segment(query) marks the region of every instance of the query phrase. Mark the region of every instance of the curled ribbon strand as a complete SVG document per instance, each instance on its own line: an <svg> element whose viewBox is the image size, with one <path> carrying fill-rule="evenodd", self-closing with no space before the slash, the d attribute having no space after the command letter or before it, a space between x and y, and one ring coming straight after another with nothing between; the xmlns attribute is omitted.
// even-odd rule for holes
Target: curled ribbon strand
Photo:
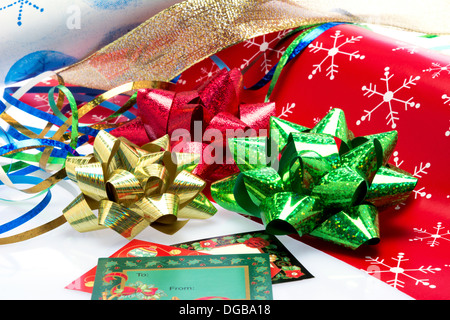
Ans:
<svg viewBox="0 0 450 320"><path fill-rule="evenodd" d="M3 232L9 231L30 220L43 211L51 198L50 189L59 182L67 178L65 164L67 158L72 156L77 157L81 155L75 150L86 143L91 138L96 136L100 129L111 126L101 123L126 112L135 104L136 94L132 96L122 107L116 108L115 112L106 119L90 126L81 126L79 120L88 113L117 95L124 94L146 88L172 88L173 84L162 82L147 81L128 83L112 90L103 93L77 107L77 100L71 90L65 86L63 80L59 78L60 84L48 89L50 106L54 114L48 114L29 106L19 99L28 92L35 91L34 86L43 80L54 75L51 71L31 80L24 86L12 94L9 87L4 93L5 103L0 100L0 117L10 126L6 131L2 129L2 138L7 144L0 147L0 156L5 158L16 159L20 161L0 167L0 183L31 196L32 198L46 192L48 196L31 211L3 226ZM7 244L24 241L40 235L60 226L66 222L64 215L61 216L43 225L22 233L5 238L0 238L0 244ZM8 113L14 107L47 122L43 129L32 128L17 121ZM28 175L39 169L48 177L40 180ZM18 186L28 180L30 186L22 189ZM68 105L72 115L68 118L64 115L64 110L68 111ZM59 98L55 101L54 96L57 89ZM37 163L39 167L34 166L24 161ZM54 126L58 127L56 131L49 131ZM65 99L69 103L64 107ZM88 98L83 94L83 99ZM28 151L38 151L33 153Z"/></svg>
<svg viewBox="0 0 450 320"><path fill-rule="evenodd" d="M297 233L301 236L307 234L327 240L355 250L363 244L374 244L379 242L378 209L394 205L405 200L416 186L417 178L387 163L397 142L397 132L393 131L355 138L348 129L343 111L339 109L333 109L314 128L310 129L275 117L271 118L270 139L262 137L234 138L230 140L230 147L241 172L216 182L210 187L213 200L226 209L261 218L268 232L275 234L288 234ZM341 142L339 148L336 140Z"/></svg>

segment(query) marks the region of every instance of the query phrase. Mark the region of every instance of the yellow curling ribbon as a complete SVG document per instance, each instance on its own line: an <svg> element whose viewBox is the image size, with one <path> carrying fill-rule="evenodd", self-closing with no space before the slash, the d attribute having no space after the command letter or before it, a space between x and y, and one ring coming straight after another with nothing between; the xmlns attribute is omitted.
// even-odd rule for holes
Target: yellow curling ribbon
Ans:
<svg viewBox="0 0 450 320"><path fill-rule="evenodd" d="M66 161L67 176L78 185L82 193L63 210L66 219L78 232L86 232L109 228L130 240L146 228L150 226L169 235L175 233L191 219L208 219L218 211L209 200L201 193L207 183L191 173L199 161L199 155L195 154L171 152L169 136L167 135L141 147L137 146L121 137L117 138L102 130L97 136L94 142L94 154L83 157L69 157ZM98 216L93 212L98 209Z"/></svg>

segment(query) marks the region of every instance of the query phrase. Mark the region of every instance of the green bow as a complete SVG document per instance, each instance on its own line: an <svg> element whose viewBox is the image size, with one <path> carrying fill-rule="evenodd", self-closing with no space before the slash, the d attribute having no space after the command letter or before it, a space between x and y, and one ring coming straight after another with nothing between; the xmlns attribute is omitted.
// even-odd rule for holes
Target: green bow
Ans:
<svg viewBox="0 0 450 320"><path fill-rule="evenodd" d="M314 128L310 129L275 117L271 118L270 137L250 137L230 139L229 145L235 161L241 172L216 182L211 187L211 194L217 204L229 210L261 218L268 232L277 235L298 233L300 236L308 234L354 249L364 244L374 244L379 242L378 209L403 202L415 188L417 181L413 176L387 163L396 145L398 136L397 132L393 131L355 138L347 126L344 112L339 109L332 109Z"/></svg>

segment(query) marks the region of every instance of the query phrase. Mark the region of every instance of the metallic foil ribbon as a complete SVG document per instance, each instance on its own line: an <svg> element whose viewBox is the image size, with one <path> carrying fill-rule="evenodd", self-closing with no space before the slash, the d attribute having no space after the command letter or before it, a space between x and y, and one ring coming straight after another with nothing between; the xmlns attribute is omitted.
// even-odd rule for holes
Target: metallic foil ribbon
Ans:
<svg viewBox="0 0 450 320"><path fill-rule="evenodd" d="M290 234L297 233L301 236L307 234L327 240L349 248L355 249L364 244L375 244L379 242L378 209L404 202L417 185L417 178L387 163L397 142L397 132L393 131L355 138L348 128L343 111L339 109L333 109L312 129L274 117L271 118L270 139L262 137L236 138L230 140L230 147L241 172L216 182L211 187L211 193L214 200L224 208L241 213L261 218L268 232L274 234Z"/></svg>
<svg viewBox="0 0 450 320"><path fill-rule="evenodd" d="M137 145L141 145L168 133L174 141L178 139L173 145L186 152L194 152L201 155L201 161L192 173L209 182L215 181L238 172L237 166L226 158L227 138L227 130L233 130L238 135L255 135L263 129L268 129L270 117L275 115L275 103L259 103L249 104L241 103L243 90L243 77L240 71L236 69L228 70L222 69L208 81L195 90L178 92L159 89L147 89L139 90L137 96L138 118L113 130L111 134L117 137L124 137ZM181 129L190 134L188 140L177 138L176 132ZM207 149L209 148L223 151L212 155ZM206 137L209 132L212 136L213 129L215 129L214 139ZM218 137L218 133L222 138L220 142ZM200 134L200 139L196 138Z"/></svg>
<svg viewBox="0 0 450 320"><path fill-rule="evenodd" d="M69 157L66 161L67 176L78 185L82 193L63 210L65 217L72 227L80 232L85 232L108 228L117 232L127 239L131 239L149 226L168 234L173 234L186 224L189 219L208 219L218 211L201 192L205 186L205 182L190 172L195 168L198 157L194 154L171 152L169 137L166 135L141 147L133 144L122 137L116 138L102 129L94 141L94 154L83 157ZM98 209L98 216L93 212Z"/></svg>
<svg viewBox="0 0 450 320"><path fill-rule="evenodd" d="M394 2L387 0L369 1L339 0L189 0L174 5L152 17L129 33L83 60L63 70L58 74L68 83L107 90L127 82L149 79L163 81L171 80L196 63L230 46L261 35L287 29L330 22L375 23L428 33L450 34L450 24L446 15L450 10L450 4L445 0L432 0L425 2L417 0L398 0Z"/></svg>

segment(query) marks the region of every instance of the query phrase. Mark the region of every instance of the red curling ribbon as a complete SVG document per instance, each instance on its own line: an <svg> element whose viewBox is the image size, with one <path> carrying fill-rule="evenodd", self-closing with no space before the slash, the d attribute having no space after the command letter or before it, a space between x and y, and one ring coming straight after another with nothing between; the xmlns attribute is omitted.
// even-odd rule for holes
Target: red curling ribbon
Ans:
<svg viewBox="0 0 450 320"><path fill-rule="evenodd" d="M226 150L227 142L227 130L234 130L235 134L256 135L268 128L270 116L275 116L275 103L242 103L243 87L243 77L239 69L223 70L196 89L188 91L170 91L158 89L147 89L139 90L137 98L138 114L137 118L113 130L111 134L117 137L122 136L134 143L141 146L166 134L172 135L178 129L184 129L191 133L190 141L178 141L173 144L182 149L182 152L193 152L202 154L202 160L195 170L195 174L209 183L216 181L239 171L232 159L228 159ZM222 140L218 141L207 135L210 129L219 130L222 134ZM223 161L213 161L213 157L221 157L213 153L216 148L223 148ZM202 131L194 130L194 124L198 120L201 124Z"/></svg>

